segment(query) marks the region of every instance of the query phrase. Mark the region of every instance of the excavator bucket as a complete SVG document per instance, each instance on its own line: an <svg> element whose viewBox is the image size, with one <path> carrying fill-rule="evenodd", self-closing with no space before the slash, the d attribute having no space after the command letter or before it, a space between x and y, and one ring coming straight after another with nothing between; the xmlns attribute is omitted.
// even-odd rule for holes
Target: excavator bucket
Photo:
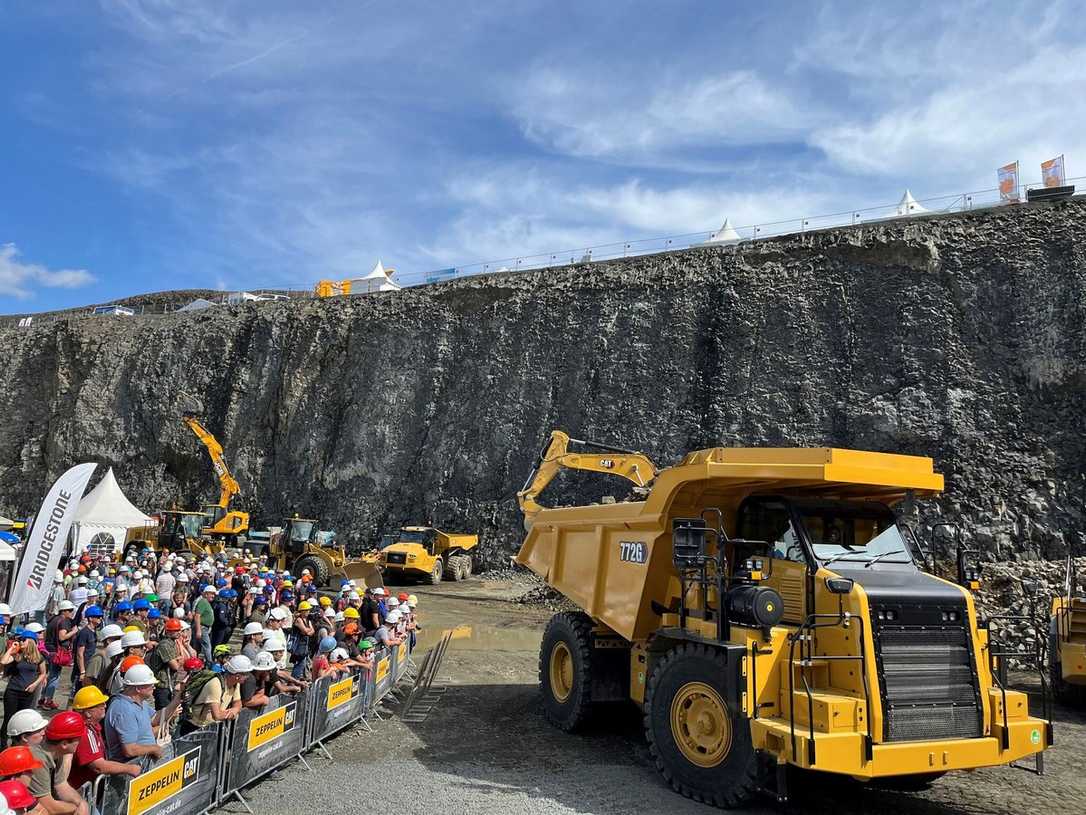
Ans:
<svg viewBox="0 0 1086 815"><path fill-rule="evenodd" d="M342 576L360 583L370 588L384 587L385 583L379 566L375 557L365 556L360 559L346 561L341 568Z"/></svg>

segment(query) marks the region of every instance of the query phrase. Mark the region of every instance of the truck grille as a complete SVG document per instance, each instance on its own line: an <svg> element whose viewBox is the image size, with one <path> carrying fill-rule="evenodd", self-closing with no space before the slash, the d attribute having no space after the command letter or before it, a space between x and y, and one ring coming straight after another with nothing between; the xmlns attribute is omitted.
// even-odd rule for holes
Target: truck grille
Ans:
<svg viewBox="0 0 1086 815"><path fill-rule="evenodd" d="M402 564L406 563L406 553L388 553L385 558L387 564Z"/></svg>
<svg viewBox="0 0 1086 815"><path fill-rule="evenodd" d="M876 625L875 641L885 714L884 737L887 741L904 741L972 738L982 736L983 721L977 698L977 687L968 632L964 626L889 625L883 622Z"/></svg>

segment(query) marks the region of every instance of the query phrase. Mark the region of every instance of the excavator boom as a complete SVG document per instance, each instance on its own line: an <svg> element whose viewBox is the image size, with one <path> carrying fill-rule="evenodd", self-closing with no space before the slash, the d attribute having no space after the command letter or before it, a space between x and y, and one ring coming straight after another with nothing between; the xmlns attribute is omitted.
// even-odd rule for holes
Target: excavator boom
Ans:
<svg viewBox="0 0 1086 815"><path fill-rule="evenodd" d="M184 414L183 421L204 445L208 451L217 477L220 485L220 497L217 505L226 510L232 498L241 491L237 482L230 473L223 457L223 448L212 433L206 430L193 414Z"/></svg>
<svg viewBox="0 0 1086 815"><path fill-rule="evenodd" d="M522 490L517 493L518 502L525 519L526 528L530 527L536 513L545 508L537 502L539 496L561 469L574 469L620 476L640 487L646 487L656 478L656 467L646 455L637 452L572 438L561 430L555 430L551 434L548 444L542 451ZM582 446L585 450L581 452L569 452L570 443Z"/></svg>

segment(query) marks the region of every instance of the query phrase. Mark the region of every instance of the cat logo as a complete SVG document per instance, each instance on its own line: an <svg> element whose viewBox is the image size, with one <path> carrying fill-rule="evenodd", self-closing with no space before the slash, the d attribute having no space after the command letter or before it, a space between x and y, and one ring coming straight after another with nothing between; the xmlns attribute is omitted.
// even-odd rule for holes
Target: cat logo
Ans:
<svg viewBox="0 0 1086 815"><path fill-rule="evenodd" d="M262 746L279 738L292 729L295 722L296 702L291 702L285 705L255 717L249 723L247 743L247 751L250 752Z"/></svg>
<svg viewBox="0 0 1086 815"><path fill-rule="evenodd" d="M184 790L186 786L195 783L198 779L201 749L197 747L173 759L163 763L129 781L127 815L142 815L156 809L162 804L174 798Z"/></svg>

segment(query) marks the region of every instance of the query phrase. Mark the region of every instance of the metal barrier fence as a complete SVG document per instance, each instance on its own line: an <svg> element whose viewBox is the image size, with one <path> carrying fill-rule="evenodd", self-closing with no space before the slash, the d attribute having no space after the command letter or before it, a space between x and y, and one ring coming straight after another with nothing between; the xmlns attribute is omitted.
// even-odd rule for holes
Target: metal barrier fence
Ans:
<svg viewBox="0 0 1086 815"><path fill-rule="evenodd" d="M154 763L136 778L117 775L99 776L92 785L85 785L86 797L103 815L202 815L234 799L252 813L241 790L296 759L309 769L305 755L316 748L332 760L323 742L353 725L370 729L367 720L378 715L376 708L402 680L412 678L410 649L405 645L393 649L381 648L375 655L374 670L357 669L346 675L318 679L297 695L279 695L259 710L243 709L236 720L217 723L174 739L167 747L167 756Z"/></svg>
<svg viewBox="0 0 1086 815"><path fill-rule="evenodd" d="M547 251L467 264L448 268L397 275L393 280L404 288L444 282L462 278L542 269L628 257L676 251L710 244L718 230L711 230L640 239L633 239L570 249ZM995 188L924 198L905 204L901 202L733 227L738 241L744 243L791 234L803 234L820 230L912 218L917 216L956 213L1024 203L1024 191L1044 185L1039 182L1019 185L1015 200L1003 200L999 188ZM269 299L308 299L316 296L313 284L285 283L269 286L252 287L247 291ZM28 327L37 324L94 317L94 309L31 316L31 322L22 326L25 316L0 318L0 327ZM157 305L149 307L141 306L135 317L151 317L176 312L180 306ZM1065 179L1067 184L1083 185L1086 176ZM220 298L227 306L230 295L224 294ZM117 319L134 319L127 316Z"/></svg>

